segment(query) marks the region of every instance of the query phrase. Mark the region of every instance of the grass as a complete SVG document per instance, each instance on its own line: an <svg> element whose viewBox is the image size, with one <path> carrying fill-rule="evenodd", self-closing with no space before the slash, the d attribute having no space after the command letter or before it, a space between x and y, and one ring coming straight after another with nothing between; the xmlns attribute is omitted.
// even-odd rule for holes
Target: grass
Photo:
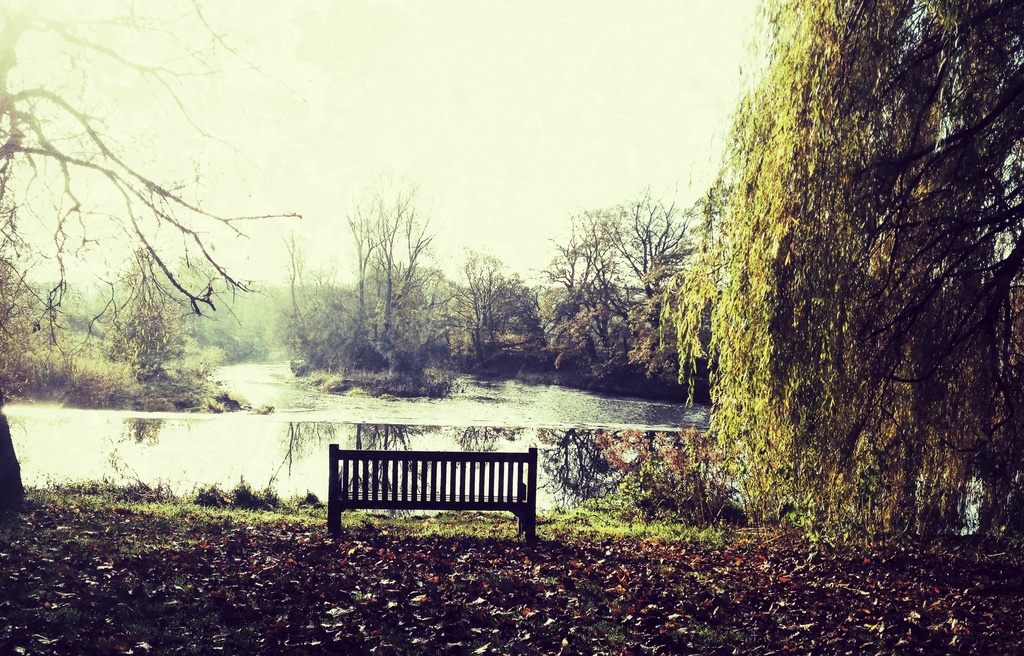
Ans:
<svg viewBox="0 0 1024 656"><path fill-rule="evenodd" d="M683 542L710 548L719 548L734 538L734 530L723 524L706 527L699 527L665 520L651 521L644 520L634 508L619 495L611 495L604 498L591 500L570 511L559 513L549 518L547 522L553 534L597 541L608 539L634 538L655 540L668 543Z"/></svg>

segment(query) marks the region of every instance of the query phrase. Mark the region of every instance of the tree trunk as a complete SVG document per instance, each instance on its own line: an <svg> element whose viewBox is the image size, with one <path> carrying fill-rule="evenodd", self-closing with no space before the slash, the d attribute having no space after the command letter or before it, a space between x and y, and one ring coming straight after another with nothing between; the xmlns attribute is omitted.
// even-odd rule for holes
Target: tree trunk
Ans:
<svg viewBox="0 0 1024 656"><path fill-rule="evenodd" d="M20 466L15 453L8 422L2 411L2 404L0 404L0 510L16 510L21 508L24 498L24 490L21 477Z"/></svg>

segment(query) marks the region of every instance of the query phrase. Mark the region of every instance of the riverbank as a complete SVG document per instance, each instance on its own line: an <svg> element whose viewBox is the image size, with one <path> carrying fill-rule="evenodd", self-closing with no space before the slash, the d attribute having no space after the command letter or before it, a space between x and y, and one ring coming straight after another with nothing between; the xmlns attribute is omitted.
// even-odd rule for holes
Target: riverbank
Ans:
<svg viewBox="0 0 1024 656"><path fill-rule="evenodd" d="M469 374L482 379L513 381L535 385L557 385L594 393L642 400L686 403L691 400L690 385L649 378L640 367L624 367L601 376L597 376L582 372L568 372L556 369L532 368L491 368L472 369ZM693 380L692 402L699 404L710 404L710 387L709 374L703 359Z"/></svg>
<svg viewBox="0 0 1024 656"><path fill-rule="evenodd" d="M298 379L310 387L325 393L350 395L389 399L394 398L414 399L418 398L441 399L449 397L455 388L456 372L440 369L429 369L417 374L357 371L341 374L333 373L320 370L307 371L293 364L292 369Z"/></svg>
<svg viewBox="0 0 1024 656"><path fill-rule="evenodd" d="M146 381L139 381L129 376L80 376L72 380L46 381L40 382L11 396L8 401L14 403L57 405L71 408L101 410L124 410L142 412L222 413L253 409L245 399L225 389L210 378L208 373L201 376L183 377L166 376ZM257 408L259 412L266 413L268 408Z"/></svg>
<svg viewBox="0 0 1024 656"><path fill-rule="evenodd" d="M415 374L405 373L355 371L340 373L310 369L303 363L291 362L290 367L296 378L313 388L331 394L350 394L394 398L447 398L458 389L458 378L470 376L477 379L498 382L514 382L538 386L560 386L593 393L649 401L662 401L682 404L691 400L690 385L649 378L640 367L623 367L601 376L536 367L530 368L504 367L477 367L459 371L443 368L430 368ZM710 404L710 387L707 367L702 363L693 381L692 401L699 404Z"/></svg>
<svg viewBox="0 0 1024 656"><path fill-rule="evenodd" d="M321 509L266 513L198 507L190 503L136 500L101 488L31 489L24 514L0 516L0 653L270 654L363 653L545 654L1016 653L1022 645L1017 628L1024 622L1020 549L955 540L944 544L830 548L791 535L751 532L705 534L616 523L594 507L540 518L538 547L529 548L516 538L512 516L469 513L391 520L355 513L345 514L345 535L335 540L325 536Z"/></svg>

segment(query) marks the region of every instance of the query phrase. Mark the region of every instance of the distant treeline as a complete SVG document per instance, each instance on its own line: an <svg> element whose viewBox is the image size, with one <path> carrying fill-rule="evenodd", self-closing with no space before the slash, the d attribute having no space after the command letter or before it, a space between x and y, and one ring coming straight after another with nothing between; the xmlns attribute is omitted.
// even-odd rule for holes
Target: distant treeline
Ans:
<svg viewBox="0 0 1024 656"><path fill-rule="evenodd" d="M338 253L338 261L355 272L354 281L339 283L336 270L311 268L295 240L287 244L291 265L281 333L291 354L309 369L332 371L384 371L416 375L432 367L488 375L527 375L602 390L681 398L688 388L679 385L679 364L674 329L661 330L665 287L683 268L691 251L688 227L694 213L656 199L647 190L619 206L574 214L569 240L554 245L555 254L540 283L530 285L493 255L467 251L455 277L449 277L429 261L435 238L430 222L417 211L414 188L378 186L373 188L346 213L346 226L352 251ZM704 384L697 396L707 394Z"/></svg>

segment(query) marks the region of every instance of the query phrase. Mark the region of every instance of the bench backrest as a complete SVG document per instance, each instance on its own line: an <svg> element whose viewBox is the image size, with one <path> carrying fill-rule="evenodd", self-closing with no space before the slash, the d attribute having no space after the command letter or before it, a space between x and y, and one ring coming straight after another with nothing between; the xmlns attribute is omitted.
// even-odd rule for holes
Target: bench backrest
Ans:
<svg viewBox="0 0 1024 656"><path fill-rule="evenodd" d="M438 510L476 509L513 510L535 508L537 487L537 448L532 448L526 453L484 452L390 451L343 450L333 443L330 447L331 487L330 496L348 508L380 508Z"/></svg>

